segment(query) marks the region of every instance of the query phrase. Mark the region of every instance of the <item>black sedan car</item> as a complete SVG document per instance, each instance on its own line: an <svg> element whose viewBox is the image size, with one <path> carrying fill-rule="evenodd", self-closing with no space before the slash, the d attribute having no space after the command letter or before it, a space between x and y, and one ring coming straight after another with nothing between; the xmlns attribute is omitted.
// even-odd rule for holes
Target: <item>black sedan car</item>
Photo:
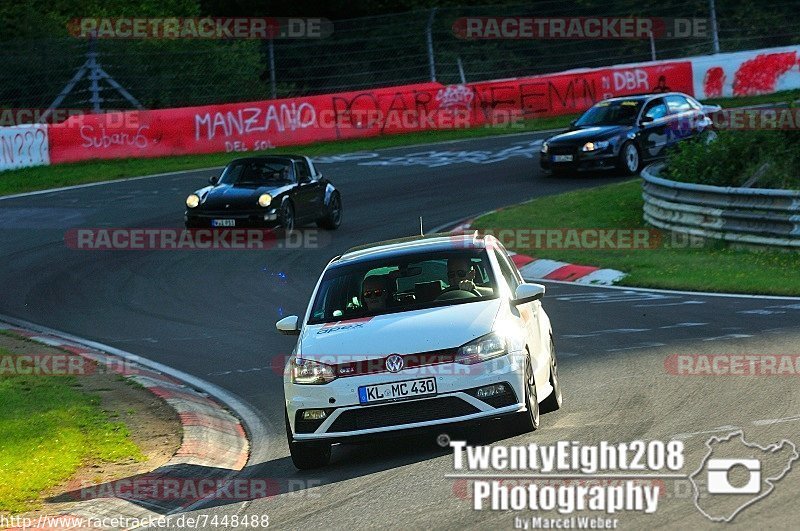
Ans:
<svg viewBox="0 0 800 531"><path fill-rule="evenodd" d="M569 130L546 139L541 146L540 164L543 169L558 173L570 171L616 169L626 174L637 174L645 163L662 158L668 148L683 140L700 137L705 141L710 141L716 136L710 114L719 110L719 106L705 106L686 94L678 93L662 93L609 99L596 103L572 124Z"/></svg>
<svg viewBox="0 0 800 531"><path fill-rule="evenodd" d="M319 227L334 230L341 224L342 204L339 191L315 169L313 162L308 157L292 155L241 158L231 161L219 176L210 177L210 185L196 191L186 199L185 223L187 228L206 227L230 227L279 226L290 231L298 225L316 222Z"/></svg>

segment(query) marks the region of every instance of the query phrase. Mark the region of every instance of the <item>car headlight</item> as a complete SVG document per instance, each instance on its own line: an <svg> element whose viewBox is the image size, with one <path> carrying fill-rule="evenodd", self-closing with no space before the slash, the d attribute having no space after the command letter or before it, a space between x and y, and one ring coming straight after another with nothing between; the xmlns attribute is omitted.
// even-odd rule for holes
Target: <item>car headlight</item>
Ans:
<svg viewBox="0 0 800 531"><path fill-rule="evenodd" d="M549 146L547 142L546 141L542 143L541 149L541 153L545 153L544 154L548 153L549 149Z"/></svg>
<svg viewBox="0 0 800 531"><path fill-rule="evenodd" d="M200 200L199 196L195 194L192 194L187 197L186 202L186 206L189 208L195 208L199 205L200 201Z"/></svg>
<svg viewBox="0 0 800 531"><path fill-rule="evenodd" d="M333 367L329 365L311 360L299 359L293 356L290 361L291 373L292 382L298 384L324 384L328 383L336 378L335 372Z"/></svg>
<svg viewBox="0 0 800 531"><path fill-rule="evenodd" d="M273 197L269 194L266 194L266 193L259 196L258 201L259 206L267 208L271 203Z"/></svg>
<svg viewBox="0 0 800 531"><path fill-rule="evenodd" d="M598 141L594 142L588 142L582 147L582 151L586 152L591 151L601 150L606 148L610 145L610 141Z"/></svg>
<svg viewBox="0 0 800 531"><path fill-rule="evenodd" d="M507 346L506 339L501 335L496 332L491 333L476 339L464 345L458 349L455 359L455 362L463 364L471 364L483 362L507 354Z"/></svg>

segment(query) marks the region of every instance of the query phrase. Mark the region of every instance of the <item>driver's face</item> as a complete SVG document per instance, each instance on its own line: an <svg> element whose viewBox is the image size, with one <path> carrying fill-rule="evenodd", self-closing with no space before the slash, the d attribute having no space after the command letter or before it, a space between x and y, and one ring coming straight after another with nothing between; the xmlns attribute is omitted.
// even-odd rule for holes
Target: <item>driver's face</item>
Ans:
<svg viewBox="0 0 800 531"><path fill-rule="evenodd" d="M378 280L371 278L367 278L363 284L363 291L362 295L364 303L369 311L381 310L385 308L388 296L388 292L386 284Z"/></svg>
<svg viewBox="0 0 800 531"><path fill-rule="evenodd" d="M459 282L463 280L474 280L475 272L470 260L462 258L454 258L449 260L448 261L448 280L451 285L458 285Z"/></svg>

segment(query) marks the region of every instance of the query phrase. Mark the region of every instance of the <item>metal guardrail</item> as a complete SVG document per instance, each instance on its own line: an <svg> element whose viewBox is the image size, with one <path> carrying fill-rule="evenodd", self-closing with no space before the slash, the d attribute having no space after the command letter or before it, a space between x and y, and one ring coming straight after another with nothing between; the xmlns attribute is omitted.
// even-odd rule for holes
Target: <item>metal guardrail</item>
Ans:
<svg viewBox="0 0 800 531"><path fill-rule="evenodd" d="M675 232L708 238L748 244L800 248L800 191L771 189L724 187L678 182L658 177L664 163L648 166L642 173L643 180L644 220L658 228Z"/></svg>

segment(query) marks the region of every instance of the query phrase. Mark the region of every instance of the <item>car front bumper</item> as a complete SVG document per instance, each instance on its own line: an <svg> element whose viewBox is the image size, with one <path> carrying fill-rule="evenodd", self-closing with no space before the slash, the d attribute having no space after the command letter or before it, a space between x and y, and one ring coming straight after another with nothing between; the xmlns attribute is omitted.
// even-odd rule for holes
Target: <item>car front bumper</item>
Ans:
<svg viewBox="0 0 800 531"><path fill-rule="evenodd" d="M206 211L193 209L185 211L184 220L187 227L196 227L201 228L213 227L212 220L233 220L235 224L234 227L270 227L279 225L277 209L271 208L267 210L234 211L236 212L224 211Z"/></svg>
<svg viewBox="0 0 800 531"><path fill-rule="evenodd" d="M583 152L578 149L558 149L553 148L547 153L540 153L540 167L545 170L550 171L592 171L612 169L616 168L617 156L611 147L593 152ZM567 155L572 157L572 161L563 161L555 162L554 157Z"/></svg>
<svg viewBox="0 0 800 531"><path fill-rule="evenodd" d="M401 371L397 373L383 373L339 378L325 385L301 385L285 381L286 407L294 441L328 441L332 442L371 438L396 432L429 428L444 424L464 423L511 414L524 410L524 370L515 360L525 359L521 356L507 355L483 363L467 365L452 363ZM436 378L437 394L433 396L396 400L372 405L359 403L359 387L421 379L431 377ZM504 383L508 392L494 397L480 399L474 396L479 388ZM297 413L308 409L325 409L330 411L324 421L301 421Z"/></svg>

